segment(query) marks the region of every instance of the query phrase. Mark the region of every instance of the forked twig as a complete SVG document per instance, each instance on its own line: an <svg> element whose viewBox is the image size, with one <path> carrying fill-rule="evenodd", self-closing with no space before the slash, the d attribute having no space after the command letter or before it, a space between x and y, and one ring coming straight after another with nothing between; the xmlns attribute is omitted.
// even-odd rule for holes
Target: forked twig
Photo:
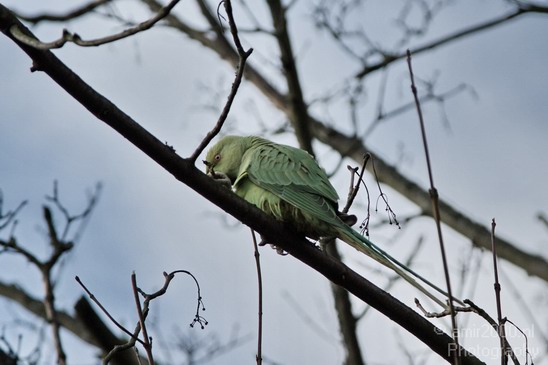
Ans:
<svg viewBox="0 0 548 365"><path fill-rule="evenodd" d="M363 185L367 193L367 215L360 225L361 232L367 236L369 236L370 205L370 199L368 187L363 180L366 165L370 158L373 172L379 192L375 208L376 212L378 209L378 203L381 198L384 202L386 207L385 209L388 215L388 224L394 224L401 229L400 224L395 213L388 202L388 198L382 189L375 166L375 162L370 153L365 154L361 170L359 174L357 168L348 167L352 174L349 192L346 205L342 211L342 213L347 213L358 191L360 183ZM354 185L355 174L359 176L358 182Z"/></svg>
<svg viewBox="0 0 548 365"><path fill-rule="evenodd" d="M384 202L386 207L385 210L387 212L388 216L388 221L390 225L394 223L400 230L402 228L401 227L396 215L396 214L392 209L388 201L387 195L383 192L378 176L375 165L375 161L376 160L372 159L372 167L375 178L376 183L380 194L378 198L377 197L376 211L377 211L379 199L383 198L382 199Z"/></svg>
<svg viewBox="0 0 548 365"><path fill-rule="evenodd" d="M78 241L87 222L101 195L102 185L100 182L96 184L95 191L88 196L88 203L82 212L77 214L71 214L65 206L61 203L57 180L54 180L53 195L46 195L44 199L54 204L57 209L61 212L65 220L65 225L62 233L59 238L61 240L66 240L72 224L77 221L81 222L71 241L74 242Z"/></svg>
<svg viewBox="0 0 548 365"><path fill-rule="evenodd" d="M509 278L501 267L500 272L506 284L506 287L511 291L513 295L515 300L519 303L523 313L527 316L531 324L535 329L535 334L539 336L541 341L545 344L544 355L545 357L548 353L548 335L545 330L540 330L544 327L538 323L540 319L537 313L530 306L531 303L528 303L526 298L524 298L523 294L520 290ZM527 336L524 335L526 342L526 348L528 348ZM527 349L526 353L531 357ZM508 322L512 323L511 321L507 319Z"/></svg>
<svg viewBox="0 0 548 365"><path fill-rule="evenodd" d="M28 202L25 200L20 203L15 209L11 210L9 210L5 213L3 213L3 193L0 189L0 230L1 230L8 226L12 222L16 223L16 217L19 212Z"/></svg>
<svg viewBox="0 0 548 365"><path fill-rule="evenodd" d="M348 169L354 172L351 175L351 179L350 188L346 204L341 213L348 213L349 210L357 194L364 175L366 166L368 161L372 156L368 153L363 157L363 161L360 173L359 174L358 181L354 185L354 175L357 174L357 169L352 169L349 165Z"/></svg>
<svg viewBox="0 0 548 365"><path fill-rule="evenodd" d="M143 341L141 340L123 326L115 319L101 303L89 289L85 285L78 276L75 276L75 279L78 283L88 295L89 297L101 310L109 319L112 323L131 338L140 343L143 344Z"/></svg>
<svg viewBox="0 0 548 365"><path fill-rule="evenodd" d="M468 306L455 306L454 308L455 312L469 312L475 313L487 321L492 328L499 334L499 326L495 320L483 309L469 299L466 299L462 302ZM422 305L418 299L415 299L415 303L417 307L423 314L426 318L440 318L452 315L450 309L446 309L441 312L428 312ZM520 365L520 363L512 348L506 338L501 337L501 341L503 341L507 354L512 360L515 365ZM527 337L516 325L516 327L524 336L526 340L526 347L527 345ZM527 349L525 354L530 356L530 355ZM510 320L504 319L504 321L507 321L513 324Z"/></svg>
<svg viewBox="0 0 548 365"><path fill-rule="evenodd" d="M498 334L499 334L498 324L487 312L475 304L475 303L468 299L464 299L464 303L470 306L474 310L472 311L476 313L487 321ZM520 363L512 349L506 338L501 338L501 341L504 341L504 345L507 354L512 360L515 365L519 365Z"/></svg>
<svg viewBox="0 0 548 365"><path fill-rule="evenodd" d="M529 351L528 341L528 337L525 332L509 319L505 318L505 321L511 324L524 336L525 342L525 351L526 365L530 364L529 363L529 359L531 359L531 364L534 364L531 353ZM514 361L515 354L514 356L513 351L508 353L512 358ZM516 363L516 361L513 362L517 365L520 363ZM507 342L505 338L505 340L505 345Z"/></svg>
<svg viewBox="0 0 548 365"><path fill-rule="evenodd" d="M158 22L167 16L180 0L172 0L169 4L162 8L151 18L119 33L91 40L84 40L76 33L72 33L65 29L62 36L58 39L52 42L44 43L33 37L28 35L24 32L16 25L11 26L10 33L20 42L40 50L49 50L63 47L68 41L82 47L93 47L117 41L128 37L151 28Z"/></svg>
<svg viewBox="0 0 548 365"><path fill-rule="evenodd" d="M422 312L425 317L430 318L442 318L452 314L451 309L447 307L443 311L439 312L430 312L425 309L417 298L415 298L415 304L418 309ZM474 308L463 306L454 306L453 309L455 313L458 312L475 312Z"/></svg>
<svg viewBox="0 0 548 365"><path fill-rule="evenodd" d="M368 188L363 179L364 174L367 162L372 156L368 153L363 156L363 161L360 173L358 174L358 168L356 167L354 168L348 165L347 167L351 174L351 178L347 200L346 204L341 213L347 214L359 190L360 184L363 184L365 191L366 189L367 203L366 216L360 225L360 230L362 234L365 234L365 236L370 236L368 231L370 216L370 197ZM355 176L358 175L358 181L354 185Z"/></svg>
<svg viewBox="0 0 548 365"><path fill-rule="evenodd" d="M0 221L5 220L0 226L1 230L13 221L13 226L8 241L0 239L0 253L6 252L21 255L40 271L44 290L44 297L42 301L44 316L51 329L58 365L65 365L67 361L61 335L61 322L59 318L59 312L56 307L55 286L56 282L53 276L54 272L60 273L59 269L67 253L71 251L78 237L78 233L74 234L71 240L67 235L71 224L80 221L80 234L82 230L82 225L89 217L99 196L99 191L93 195L83 213L75 215L70 214L58 197L57 184L54 184L54 198L45 198L55 204L55 208L65 216L66 221L62 236L58 235L59 226L55 221L51 206L43 205L43 216L45 221L48 239L51 251L46 258L42 259L34 252L20 244L13 233L17 222L15 218L17 214L26 202L21 203L15 210L2 213L2 196L0 191Z"/></svg>
<svg viewBox="0 0 548 365"><path fill-rule="evenodd" d="M116 353L134 347L137 342L145 348L150 365L154 364L152 353L152 344L151 339L148 335L145 323L147 315L149 311L150 302L166 293L170 283L177 273L183 273L192 277L196 284L198 293L196 313L194 318L190 326L193 327L195 323L199 323L202 329L208 324L207 320L198 313L205 310L203 303L199 284L195 276L187 270L177 270L170 273L163 272L164 279L164 283L162 287L154 293L148 294L141 290L137 285L135 273L133 273L131 278L133 291L139 318L138 323L133 333L128 330L119 323L115 319L83 283L77 275L75 279L82 287L86 292L90 298L117 327L131 338L127 343L116 346L107 354L103 360L103 364L108 364L109 362ZM142 330L144 340L138 338ZM142 303L139 299L139 294L145 299Z"/></svg>
<svg viewBox="0 0 548 365"><path fill-rule="evenodd" d="M447 289L447 293L449 298L448 302L451 315L452 331L452 335L456 348L459 348L458 333L458 329L456 319L456 312L454 307L452 291L449 272L441 227L439 204L439 196L437 190L434 185L432 169L428 147L423 117L420 103L415 83L411 60L411 52L407 49L407 61L411 82L411 88L415 103L418 115L422 138L427 166L430 185L429 191L431 198L433 207L434 217L436 225L440 247ZM461 364L461 359L458 351L454 353L454 358L455 364Z"/></svg>
<svg viewBox="0 0 548 365"><path fill-rule="evenodd" d="M146 352L149 365L154 365L155 363L153 358L152 349L152 339L149 337L145 322L146 318L146 314L148 314L148 308L143 309L143 307L141 304L139 296L139 289L137 285L136 276L135 272L132 272L131 276L132 288L137 311L139 319L139 326L143 334L143 339L142 343L144 348Z"/></svg>

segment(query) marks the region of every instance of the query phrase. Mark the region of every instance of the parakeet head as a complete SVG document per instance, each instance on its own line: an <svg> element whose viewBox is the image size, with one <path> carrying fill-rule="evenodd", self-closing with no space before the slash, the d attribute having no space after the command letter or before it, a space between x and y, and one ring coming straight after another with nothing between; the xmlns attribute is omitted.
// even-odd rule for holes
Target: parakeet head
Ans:
<svg viewBox="0 0 548 365"><path fill-rule="evenodd" d="M206 166L206 173L215 177L213 173L224 173L233 183L236 178L239 170L242 158L247 148L246 137L236 136L225 136L209 149L203 162Z"/></svg>

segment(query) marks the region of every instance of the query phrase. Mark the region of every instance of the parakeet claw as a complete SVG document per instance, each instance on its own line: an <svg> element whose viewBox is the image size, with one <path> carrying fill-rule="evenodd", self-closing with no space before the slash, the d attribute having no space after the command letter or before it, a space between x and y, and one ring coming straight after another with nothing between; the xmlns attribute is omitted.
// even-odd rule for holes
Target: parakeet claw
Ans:
<svg viewBox="0 0 548 365"><path fill-rule="evenodd" d="M232 184L232 183L229 177L225 174L221 172L210 171L208 174L210 176L216 181L220 183L220 184L229 188L231 188Z"/></svg>
<svg viewBox="0 0 548 365"><path fill-rule="evenodd" d="M337 216L347 225L351 227L357 223L357 218L355 215L339 212L337 212Z"/></svg>
<svg viewBox="0 0 548 365"><path fill-rule="evenodd" d="M275 249L278 254L284 256L288 255L289 253L280 248L273 245L272 244L272 248Z"/></svg>
<svg viewBox="0 0 548 365"><path fill-rule="evenodd" d="M257 244L260 246L270 245L272 249L276 250L276 252L280 255L284 256L288 255L288 252L287 252L273 244L267 242L265 238L261 237L261 241Z"/></svg>

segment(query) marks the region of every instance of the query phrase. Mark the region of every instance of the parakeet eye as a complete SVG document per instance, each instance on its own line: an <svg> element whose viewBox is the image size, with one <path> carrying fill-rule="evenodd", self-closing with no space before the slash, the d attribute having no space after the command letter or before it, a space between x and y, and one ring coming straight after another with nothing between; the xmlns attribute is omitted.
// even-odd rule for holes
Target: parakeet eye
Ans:
<svg viewBox="0 0 548 365"><path fill-rule="evenodd" d="M214 159L216 162L220 161L221 157L221 156L220 154L216 154L214 157Z"/></svg>

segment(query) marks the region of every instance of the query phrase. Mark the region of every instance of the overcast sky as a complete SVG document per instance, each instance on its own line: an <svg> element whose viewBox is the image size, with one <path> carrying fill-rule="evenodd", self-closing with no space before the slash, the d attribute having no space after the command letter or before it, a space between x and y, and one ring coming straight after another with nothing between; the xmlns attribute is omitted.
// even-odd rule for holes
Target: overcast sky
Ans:
<svg viewBox="0 0 548 365"><path fill-rule="evenodd" d="M6 210L26 199L30 202L21 213L15 233L21 243L38 252L46 252L41 207L57 179L61 198L72 212L80 211L97 182L103 183L102 195L84 234L62 270L58 286L58 305L69 312L82 291L72 278L78 275L114 315L132 329L136 320L129 277L134 269L143 288L150 291L162 285L162 271L190 270L200 282L209 324L205 330L193 329L188 333L195 336L217 335L224 342L235 328L246 341L211 364L241 364L254 362L257 296L255 266L249 230L175 179L111 129L91 115L44 74L29 72L31 60L6 37L0 37L0 185ZM497 232L524 250L548 257L548 230L535 219L539 211L548 214L547 178L548 90L548 17L530 15L413 58L415 72L422 80L437 77L439 92L466 82L476 93L463 92L444 103L450 127L445 124L439 106L424 105L436 184L442 198L485 226L496 216ZM223 103L235 72L213 54L174 31L159 27L115 44L83 49L70 44L54 53L81 77L161 140L170 143L181 156L189 156L216 120L216 114L203 107ZM278 364L340 363L344 357L327 280L290 256L281 257L267 247L261 250L264 282L264 356ZM307 100L341 85L341 78L355 73L359 67L339 53L326 34L315 33L310 18L311 2L301 0L290 13L292 35ZM548 333L547 284L502 261L504 315L529 332L530 349L538 364L548 364L542 333ZM426 189L427 181L416 116L411 111L380 126L366 140L373 150ZM403 342L411 354L439 364L439 359L406 332L373 310L359 325L365 356L370 363L391 363L405 359L403 352L380 350ZM422 234L426 243L416 261L416 269L442 282L433 222L419 218L398 231L384 228L371 231L372 238L400 258L406 258ZM192 279L178 277L166 297L153 304L153 317L161 331L154 334L156 345L173 343L175 327L187 334L195 306L195 289ZM258 116L269 127L281 125L285 119L245 80L226 127L241 133L259 131ZM502 13L507 9L497 1L460 1L442 11L421 43ZM471 254L470 243L446 227L444 233L455 273L463 261L482 262L473 299L495 316L490 255ZM393 2L391 10L368 3L357 15L376 42L389 44L395 36L391 30L401 2ZM37 269L14 256L0 255L0 281L17 282L38 297L42 292ZM497 340L483 322L467 316L465 344L487 362L496 363ZM391 65L385 106L387 110L412 101L404 61ZM250 62L268 74L275 84L283 86L270 62L277 54L274 42L247 34L244 44L256 50ZM121 30L115 23L92 17L66 26L86 39ZM387 278L374 270L379 266L347 248L342 249L349 265L382 286ZM365 129L375 110L380 73L366 82L367 93L359 113ZM17 306L0 299L0 323L12 337L22 329L13 325L13 318L26 316ZM70 364L93 364L93 352L66 333ZM314 106L311 112L349 132L348 116L337 104L329 110ZM67 9L63 1L37 3L19 0L2 3L28 14L43 9ZM510 290L509 278L534 310L538 323L534 326ZM416 211L405 199L387 189L392 206L401 217ZM58 37L63 26L39 25L32 29L43 41ZM390 292L411 307L416 292L401 282ZM137 5L123 3L116 10L129 19L140 20L147 16ZM318 158L329 172L338 163L333 153L317 143ZM200 22L191 1L179 3L176 12L195 23ZM346 195L348 177L344 168L332 180L342 196ZM514 350L523 351L523 340L513 332ZM32 335L23 336L25 350L34 344ZM295 145L295 139L277 136L277 141ZM257 16L268 24L265 8ZM447 329L447 321L437 320L433 323ZM44 363L52 363L52 353L45 355ZM373 221L384 219L382 208ZM243 13L235 1L236 16ZM357 313L364 306L356 301Z"/></svg>

